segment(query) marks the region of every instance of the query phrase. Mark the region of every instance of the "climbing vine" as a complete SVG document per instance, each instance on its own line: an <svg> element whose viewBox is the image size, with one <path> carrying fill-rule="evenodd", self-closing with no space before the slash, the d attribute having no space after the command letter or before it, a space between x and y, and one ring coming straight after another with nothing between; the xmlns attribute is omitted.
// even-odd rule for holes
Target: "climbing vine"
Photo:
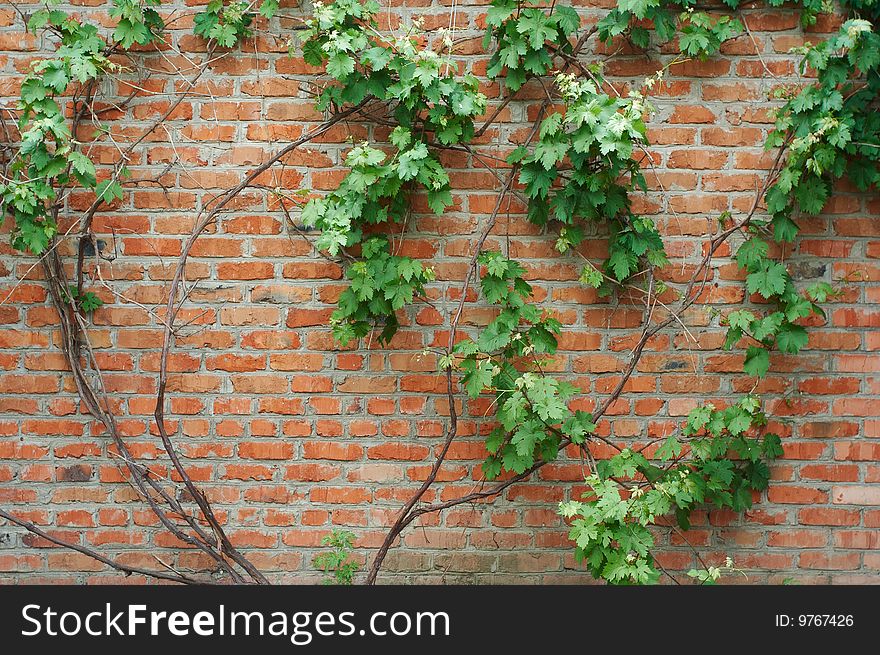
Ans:
<svg viewBox="0 0 880 655"><path fill-rule="evenodd" d="M410 210L410 196L415 188L424 188L430 209L440 215L453 202L447 173L432 150L468 142L474 135L473 119L484 111L487 99L478 90L478 80L470 74L459 79L451 61L432 50L420 47L414 31L388 42L378 30L375 16L381 6L376 2L361 3L354 0L345 0L325 6L317 4L314 17L306 22L302 50L306 63L325 66L327 74L338 83L324 86L316 97L318 109L362 102L367 97L390 104L395 125L389 138L395 151L392 155L363 143L354 147L345 158L350 172L333 194L308 201L302 212L302 222L321 231L315 246L337 256L342 249L361 245L360 260L346 270L352 285L340 296L339 307L332 317L334 336L344 345L371 332L377 320L384 325L378 338L386 343L398 329L396 312L412 302L434 275L412 258L392 254L388 240L379 234L364 240L366 226L405 222Z"/></svg>
<svg viewBox="0 0 880 655"><path fill-rule="evenodd" d="M140 22L135 21L129 4L118 3L112 12L122 18L114 34L117 43L110 45L102 39L94 25L82 24L61 11L45 9L33 15L28 24L29 31L52 30L61 40L54 58L35 61L21 86L18 125L21 132L20 145L10 166L11 178L0 187L5 208L14 216L15 226L12 236L12 247L39 255L47 249L58 230L57 214L51 210L60 203L59 193L74 184L90 190L106 202L123 195L118 180L97 181L95 164L78 146L58 99L73 82L85 86L85 94L92 95L94 84L103 72L114 67L109 57L116 48L149 43L159 20L153 9L140 13Z"/></svg>
<svg viewBox="0 0 880 655"><path fill-rule="evenodd" d="M233 581L267 582L226 536L206 497L187 475L164 424L165 391L174 320L187 296L180 284L192 244L229 202L282 157L351 116L386 127L387 142L355 142L345 156L346 175L335 190L304 201L295 209L320 252L343 263L347 282L330 320L334 336L342 346L373 335L387 345L399 329L401 312L427 295L436 273L428 264L402 254L394 236L405 232L417 195L440 217L454 203L443 152L460 151L487 165L500 182L496 207L480 231L449 323L448 345L437 353L440 372L446 376L450 421L430 474L400 512L370 566L367 579L372 584L394 539L420 515L499 494L569 449L582 454L590 469L584 497L559 504L578 558L595 577L617 584L656 583L664 572L653 555L655 525L687 531L693 510L706 505L743 512L769 484L769 462L782 454L780 438L768 430L762 400L754 391L725 406L698 405L675 432L636 448L614 444L596 426L623 391L649 339L672 324L700 298L722 246L739 240L734 255L753 303L717 317L726 330L725 348L743 351L742 373L759 381L769 372L774 352L794 355L808 345L808 320L824 316L821 305L837 292L827 283L799 286L785 262L802 215L819 215L833 196L835 181L845 178L864 191L880 183L880 36L876 32L880 3L870 0L847 2L848 19L830 39L798 48L807 83L777 91L781 105L764 146L776 156L750 211L741 216L720 214L699 266L685 284L670 289L661 277L668 260L661 232L650 217L635 212L632 193L644 191L652 92L673 62L710 58L747 29L738 0L724 0L731 13L704 12L692 1L622 0L592 27L570 6L518 0L494 0L487 9L484 48L490 56L486 73L505 93L496 106L490 106L476 76L460 70L451 36L432 48L418 22L391 34L379 29L377 1L337 0L315 5L298 24L290 51L326 73L314 86L314 107L329 117L320 127L287 145L201 214L178 262L169 297L155 418L161 441L196 509L186 508L134 460L125 462L143 496L168 530L210 555ZM34 62L23 82L16 119L20 135L0 186L3 208L13 218L12 247L41 258L67 338L65 349L81 395L121 449L123 445L100 384L87 376L80 359L87 315L102 305L101 297L84 288L83 262L97 208L122 197L129 170L126 150L106 175L89 156L86 124L98 135L109 132L95 108L103 76L126 72L116 56L163 45L159 0L112 0L110 31L79 21L51 4L28 18L27 30L52 35L58 44L54 56ZM484 245L504 204L511 195L525 201L528 221L541 228L561 255L579 260L581 283L605 295L626 293L644 305L643 329L615 388L604 397L588 398L576 382L551 373L561 325L550 310L539 305L523 265ZM459 431L454 399L459 383L469 398L493 397L494 419L481 469L488 488L433 505L422 502ZM256 3L211 1L194 16L193 31L208 44L208 52L236 47L280 11L277 0ZM585 56L585 45L594 37L610 49L677 44L672 62L625 94L604 78L602 64ZM478 140L532 79L544 91L527 137L499 159L480 151ZM326 541L333 549L315 562L339 583L350 583L359 565L350 560L351 534L341 533ZM458 333L469 288L477 284L482 297L497 313L479 333ZM71 217L80 228L76 279L69 283L56 248ZM82 217L61 216L72 189L86 190L95 200ZM607 235L608 255L597 265L577 248L597 233ZM831 9L824 0L797 1L804 27ZM690 573L702 584L718 580L718 567ZM610 447L612 455L596 461L591 446ZM105 563L130 572L145 573L87 551ZM3 511L2 516L44 536L38 528ZM194 579L177 572L158 575L184 583ZM101 378L93 356L86 363Z"/></svg>

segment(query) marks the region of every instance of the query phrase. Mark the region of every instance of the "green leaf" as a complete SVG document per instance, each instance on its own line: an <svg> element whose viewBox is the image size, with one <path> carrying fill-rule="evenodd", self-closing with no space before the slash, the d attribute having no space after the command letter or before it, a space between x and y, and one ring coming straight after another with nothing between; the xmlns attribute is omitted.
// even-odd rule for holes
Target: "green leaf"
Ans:
<svg viewBox="0 0 880 655"><path fill-rule="evenodd" d="M516 24L516 31L523 35L527 36L530 47L534 50L538 50L543 48L546 41L555 41L555 30L552 26L550 20L542 10L536 9L526 9L521 12L520 17Z"/></svg>
<svg viewBox="0 0 880 655"><path fill-rule="evenodd" d="M71 61L70 66L72 76L81 83L97 78L99 69L91 59L81 58L76 58Z"/></svg>
<svg viewBox="0 0 880 655"><path fill-rule="evenodd" d="M22 83L20 92L20 96L23 102L32 104L46 98L49 93L49 91L40 78L29 78Z"/></svg>
<svg viewBox="0 0 880 655"><path fill-rule="evenodd" d="M35 12L30 18L27 23L27 31L35 33L50 23L50 13L48 9L42 9Z"/></svg>
<svg viewBox="0 0 880 655"><path fill-rule="evenodd" d="M279 0L263 0L259 8L259 14L267 19L271 19L277 11L280 5Z"/></svg>
<svg viewBox="0 0 880 655"><path fill-rule="evenodd" d="M453 197L450 189L444 188L445 189L435 190L429 189L427 195L427 201L430 208L437 215L443 214L446 208L453 204Z"/></svg>
<svg viewBox="0 0 880 655"><path fill-rule="evenodd" d="M426 145L422 142L418 142L413 148L402 153L398 160L398 174L401 180L407 181L417 177L423 165L422 163L428 156L428 150Z"/></svg>
<svg viewBox="0 0 880 655"><path fill-rule="evenodd" d="M524 160L529 154L528 149L523 146L517 146L508 156L506 159L507 163L512 165L520 162Z"/></svg>
<svg viewBox="0 0 880 655"><path fill-rule="evenodd" d="M97 184L95 190L96 196L105 202L110 203L114 200L123 198L123 190L121 185L118 181L112 180L106 180Z"/></svg>
<svg viewBox="0 0 880 655"><path fill-rule="evenodd" d="M786 288L788 279L788 274L785 266L777 262L768 263L764 268L748 275L746 281L747 288L750 293L757 293L766 299L783 294Z"/></svg>
<svg viewBox="0 0 880 655"><path fill-rule="evenodd" d="M374 46L364 51L361 57L361 63L375 71L379 71L386 68L393 58L393 54L390 49L378 46Z"/></svg>
<svg viewBox="0 0 880 655"><path fill-rule="evenodd" d="M679 39L679 46L682 52L689 55L694 56L707 53L709 49L710 43L709 36L703 31L697 29L682 33Z"/></svg>
<svg viewBox="0 0 880 655"><path fill-rule="evenodd" d="M810 286L807 290L807 294L814 301L818 303L825 303L831 296L835 295L833 287L829 284L825 282L820 282Z"/></svg>
<svg viewBox="0 0 880 655"><path fill-rule="evenodd" d="M391 306L392 310L397 311L413 301L414 297L414 286L409 284L393 284L386 287L384 293L385 299L391 301Z"/></svg>
<svg viewBox="0 0 880 655"><path fill-rule="evenodd" d="M326 67L327 74L337 79L342 80L354 72L355 62L353 58L343 52L336 52L328 61Z"/></svg>
<svg viewBox="0 0 880 655"><path fill-rule="evenodd" d="M777 333L785 318L782 312L775 312L771 314L753 322L749 327L752 335L756 340L763 341L773 336Z"/></svg>
<svg viewBox="0 0 880 655"><path fill-rule="evenodd" d="M688 414L687 421L688 434L698 432L706 426L709 422L714 408L710 405L693 408Z"/></svg>
<svg viewBox="0 0 880 655"><path fill-rule="evenodd" d="M113 36L114 40L120 43L124 49L129 49L136 44L143 45L147 43L151 40L152 36L149 29L143 22L133 21L127 18L122 18L115 28Z"/></svg>
<svg viewBox="0 0 880 655"><path fill-rule="evenodd" d="M321 42L317 39L311 39L302 44L302 53L304 61L308 64L314 66L318 66L322 64L326 58L326 54L322 47Z"/></svg>
<svg viewBox="0 0 880 655"><path fill-rule="evenodd" d="M783 456L784 452L779 436L775 434L769 433L765 435L764 434L762 446L765 457L773 459Z"/></svg>
<svg viewBox="0 0 880 655"><path fill-rule="evenodd" d="M679 456L683 449L682 445L674 435L670 435L656 451L656 457L662 460L667 461L675 458Z"/></svg>
<svg viewBox="0 0 880 655"><path fill-rule="evenodd" d="M772 218L771 223L774 234L774 240L777 242L793 242L799 231L798 225L786 214L777 214Z"/></svg>
<svg viewBox="0 0 880 655"><path fill-rule="evenodd" d="M751 427L752 419L748 414L741 412L737 412L730 420L728 423L727 428L730 433L734 435L738 435L746 431Z"/></svg>
<svg viewBox="0 0 880 655"><path fill-rule="evenodd" d="M539 423L532 421L520 425L513 433L511 437L511 442L519 456L528 457L533 458L535 448L539 441L545 436L544 432Z"/></svg>
<svg viewBox="0 0 880 655"><path fill-rule="evenodd" d="M563 419L568 413L567 406L560 397L558 391L558 383L555 379L542 377L536 380L528 390L526 394L538 416L544 421L554 423Z"/></svg>
<svg viewBox="0 0 880 655"><path fill-rule="evenodd" d="M412 133L405 127L399 125L392 130L389 138L392 144L400 150L404 149L412 142Z"/></svg>
<svg viewBox="0 0 880 655"><path fill-rule="evenodd" d="M470 370L464 375L464 385L467 392L471 398L475 398L481 394L484 389L491 387L493 376L493 364L488 360L483 360L479 362L471 362Z"/></svg>
<svg viewBox="0 0 880 655"><path fill-rule="evenodd" d="M624 281L631 273L635 271L636 265L636 257L630 253L622 250L617 250L612 252L608 260L608 265L613 272L615 277L619 281Z"/></svg>
<svg viewBox="0 0 880 655"><path fill-rule="evenodd" d="M802 181L797 187L795 191L795 196L802 211L806 213L815 215L822 211L827 201L829 193L827 184L819 178L811 177Z"/></svg>
<svg viewBox="0 0 880 655"><path fill-rule="evenodd" d="M743 368L744 372L748 375L760 377L764 377L769 369L770 362L769 359L769 352L764 348L754 346L750 346L747 350L746 356Z"/></svg>
<svg viewBox="0 0 880 655"><path fill-rule="evenodd" d="M229 24L217 23L210 30L208 36L215 41L221 46L230 48L236 45L238 38L238 33L234 25Z"/></svg>
<svg viewBox="0 0 880 655"><path fill-rule="evenodd" d="M801 326L790 324L784 325L776 336L776 342L777 346L781 352L794 354L798 352L806 346L808 342L808 335L806 330Z"/></svg>
<svg viewBox="0 0 880 655"><path fill-rule="evenodd" d="M18 233L13 242L14 247L20 250L28 250L35 255L39 255L47 249L50 240L54 235L56 231L54 224L50 223L38 223L31 221L20 224Z"/></svg>
<svg viewBox="0 0 880 655"><path fill-rule="evenodd" d="M553 169L557 163L564 159L568 151L568 144L564 141L551 142L545 141L540 141L536 147L533 156L534 160L540 162L544 169L549 170Z"/></svg>
<svg viewBox="0 0 880 655"><path fill-rule="evenodd" d="M499 27L516 11L517 7L516 2L504 0L496 1L488 8L486 19L486 24L492 27Z"/></svg>
<svg viewBox="0 0 880 655"><path fill-rule="evenodd" d="M72 169L82 185L86 187L92 187L95 183L96 169L94 163L85 155L77 151L73 151L68 155L68 159L72 165Z"/></svg>
<svg viewBox="0 0 880 655"><path fill-rule="evenodd" d="M646 17L648 8L659 4L659 0L618 0L618 7L621 11L625 11L630 13L638 19L643 19Z"/></svg>
<svg viewBox="0 0 880 655"><path fill-rule="evenodd" d="M753 270L759 267L767 257L769 250L769 246L767 242L757 237L752 237L743 243L737 251L736 257L738 265L742 268Z"/></svg>
<svg viewBox="0 0 880 655"><path fill-rule="evenodd" d="M569 6L561 5L555 8L553 15L560 30L566 36L573 34L580 26L581 21L579 15L575 9Z"/></svg>
<svg viewBox="0 0 880 655"><path fill-rule="evenodd" d="M498 457L490 456L485 459L481 466L484 477L488 480L494 480L502 473L502 462Z"/></svg>
<svg viewBox="0 0 880 655"><path fill-rule="evenodd" d="M409 258L402 258L397 264L397 272L399 276L407 282L420 279L422 274L422 266L420 262Z"/></svg>
<svg viewBox="0 0 880 655"><path fill-rule="evenodd" d="M745 331L749 330L751 323L755 320L755 316L752 312L745 310L737 310L727 314L727 322L730 327L739 329Z"/></svg>
<svg viewBox="0 0 880 655"><path fill-rule="evenodd" d="M534 461L533 455L521 455L513 445L510 444L503 449L502 459L504 468L517 474L523 473Z"/></svg>
<svg viewBox="0 0 880 655"><path fill-rule="evenodd" d="M43 72L42 77L43 82L57 93L62 93L66 88L70 81L62 62L58 62L55 66L49 67Z"/></svg>
<svg viewBox="0 0 880 655"><path fill-rule="evenodd" d="M540 128L539 137L542 140L559 132L562 122L562 113L554 112L542 121Z"/></svg>
<svg viewBox="0 0 880 655"><path fill-rule="evenodd" d="M102 306L103 302L97 295L92 292L85 292L77 298L77 303L81 311L85 313L91 313Z"/></svg>
<svg viewBox="0 0 880 655"><path fill-rule="evenodd" d="M531 164L523 167L520 173L519 178L520 183L524 184L526 194L531 198L538 198L543 199L547 197L550 188L556 176L556 169L546 170L541 166Z"/></svg>

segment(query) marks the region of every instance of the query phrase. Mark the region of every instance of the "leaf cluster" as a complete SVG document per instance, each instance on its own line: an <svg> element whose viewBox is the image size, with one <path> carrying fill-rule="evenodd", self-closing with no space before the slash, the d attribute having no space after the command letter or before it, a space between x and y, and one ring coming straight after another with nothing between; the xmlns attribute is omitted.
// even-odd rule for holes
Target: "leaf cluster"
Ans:
<svg viewBox="0 0 880 655"><path fill-rule="evenodd" d="M425 142L431 135L441 146L469 142L474 133L473 118L485 110L486 98L478 89L478 79L469 74L459 76L454 65L440 53L420 45L421 34L416 25L404 36L388 40L378 31L375 16L381 7L373 0L361 3L357 0L336 0L330 4L317 6L303 34L302 54L307 64L324 66L327 74L334 82L323 87L317 97L317 109L323 110L331 106L355 105L368 98L393 105L395 122Z"/></svg>
<svg viewBox="0 0 880 655"><path fill-rule="evenodd" d="M399 326L396 312L411 304L416 296L424 293L425 285L435 279L433 270L425 267L418 261L408 257L391 254L388 239L383 236L373 236L362 242L362 258L348 267L345 273L351 283L340 295L337 308L331 316L331 324L335 338L342 344L367 336L378 321L382 326L378 336L380 342L387 343L393 337Z"/></svg>
<svg viewBox="0 0 880 655"><path fill-rule="evenodd" d="M195 16L193 30L196 35L225 48L231 48L240 44L242 40L249 38L253 35L253 23L258 14L266 18L270 18L277 12L279 5L279 0L264 0L259 3L259 7L254 11L256 4L239 0L228 2L221 0L212 0Z"/></svg>
<svg viewBox="0 0 880 655"><path fill-rule="evenodd" d="M512 92L518 91L530 77L540 77L546 75L552 68L555 54L569 55L572 51L571 37L579 30L581 20L576 10L569 6L553 4L549 9L535 7L541 3L536 0L493 0L488 10L486 19L487 29L483 43L486 50L494 38L497 44L488 62L487 75L491 78L498 78L503 87Z"/></svg>
<svg viewBox="0 0 880 655"><path fill-rule="evenodd" d="M428 206L439 215L453 202L448 175L437 157L436 149L470 141L474 133L474 117L484 112L486 100L473 76L457 76L456 69L437 52L420 46L417 31L387 41L376 29L377 2L338 1L317 7L303 35L303 57L308 64L322 65L334 82L322 88L317 99L317 108L355 104L371 99L391 105L396 126L390 133L391 153L363 143L353 147L345 159L349 172L334 193L308 201L302 212L303 224L321 231L315 245L334 256L361 245L360 260L349 265L346 273L353 285L341 295L338 308L333 315L334 334L343 344L366 335L375 324L381 324L380 340L388 341L399 326L395 313L424 291L423 285L434 278L431 270L409 258L390 254L387 242L366 238L365 229L380 224L405 222L414 190L426 193Z"/></svg>
<svg viewBox="0 0 880 655"><path fill-rule="evenodd" d="M784 106L779 110L774 128L764 145L767 149L787 146L788 156L785 165L774 185L768 190L766 201L775 240L791 242L799 231L791 216L797 211L811 216L820 213L828 202L835 179L846 177L861 190L876 188L880 180L880 117L874 107L880 91L880 37L870 22L862 19L850 19L828 40L802 49L802 72L808 67L816 72L816 81L790 94Z"/></svg>
<svg viewBox="0 0 880 655"><path fill-rule="evenodd" d="M576 546L576 559L584 563L593 575L614 584L649 584L658 581L660 572L651 553L655 540L650 528L666 515L673 515L682 529L689 529L691 512L703 504L740 511L751 507L753 493L766 489L769 479L769 469L764 461L782 455L779 437L772 434L755 437L748 434L762 428L767 422L757 398L748 395L738 403L720 411L707 404L691 411L681 432L684 442L671 434L649 459L643 452L625 448L608 460L598 462L595 473L586 479L588 490L582 500L560 503L559 513L570 521L570 537Z"/></svg>
<svg viewBox="0 0 880 655"><path fill-rule="evenodd" d="M46 8L34 13L27 24L30 31L50 31L59 39L55 56L33 62L21 86L18 123L20 144L10 167L10 176L0 187L0 198L5 209L15 219L11 239L14 248L39 255L48 248L58 229L55 207L62 189L78 186L92 191L103 201L122 196L117 180L98 182L95 164L81 149L71 132L62 100L70 88L85 89L84 94L88 100L88 87L114 66L108 55L118 48L125 49L134 45L145 45L157 39L163 23L152 7L159 3L149 0L141 4L130 0L116 0L110 14L119 20L113 33L115 42L109 45L100 35L95 25L80 22L60 10Z"/></svg>
<svg viewBox="0 0 880 655"><path fill-rule="evenodd" d="M561 440L567 437L574 443L582 444L595 427L588 412L570 410L567 403L579 390L571 384L546 375L541 368L542 358L553 355L558 347L559 322L528 301L533 289L523 277L525 268L495 251L482 252L479 260L485 270L481 278L482 293L487 301L498 307L499 313L475 338L461 341L454 348L454 360L462 373L462 384L470 397L475 398L486 391L494 392L496 399L496 418L498 425L489 436L486 443L489 454L481 466L486 479L492 479L504 472L522 473L538 461L551 461L556 458Z"/></svg>
<svg viewBox="0 0 880 655"><path fill-rule="evenodd" d="M355 536L351 531L333 529L331 533L322 538L321 543L327 550L314 556L312 564L324 572L323 585L352 585L354 576L360 568L360 564L352 558L352 552Z"/></svg>

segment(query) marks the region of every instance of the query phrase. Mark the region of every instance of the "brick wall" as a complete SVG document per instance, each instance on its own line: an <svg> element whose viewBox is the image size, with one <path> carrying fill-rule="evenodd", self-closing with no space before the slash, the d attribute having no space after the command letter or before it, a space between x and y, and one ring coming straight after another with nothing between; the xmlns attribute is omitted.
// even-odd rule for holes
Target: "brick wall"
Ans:
<svg viewBox="0 0 880 655"><path fill-rule="evenodd" d="M499 180L460 152L447 156L456 202L442 219L418 210L407 228L404 252L430 261L439 275L430 292L437 309L416 303L390 347L334 348L326 323L343 283L341 267L320 257L261 192L250 191L196 244L187 277L196 281L171 358L170 410L180 450L228 524L231 537L275 581L315 581L311 560L323 535L341 525L356 532L361 556L380 542L385 524L428 470L449 414L433 356L423 349L445 343L444 328L478 228L493 208ZM841 282L844 294L828 308L827 322L811 330L809 347L797 357L774 357L772 371L760 386L785 446L785 457L774 466L770 492L746 515L698 512L688 538L709 562L731 555L752 581L877 582L880 565L880 332L880 200L841 187L822 218L802 220L802 236L788 261L799 279ZM109 304L95 313L90 334L131 450L163 473L169 470L150 427L161 338L161 307L174 263L199 208L283 144L319 120L303 88L317 71L286 54L286 34L278 19L241 51L218 59L192 96L138 152L130 168L137 178L162 174L163 185L140 183L95 220L106 258L90 265L108 284L93 287ZM57 343L56 321L33 261L0 246L0 349L0 504L65 537L152 567L153 552L183 568L202 564L199 556L176 548L123 479L106 439L77 409L77 398ZM794 76L797 59L786 51L837 27L827 16L805 35L793 11L758 7L743 12L751 33L726 45L718 59L675 65L655 98L657 112L650 124L654 168L647 173L651 188L636 210L655 216L666 235L671 262L664 275L670 283L687 278L720 211L747 212L770 159L761 149L768 126L768 91ZM387 561L385 580L460 582L553 582L590 580L575 567L555 503L577 493L585 468L572 452L491 504L458 507L408 530ZM753 387L741 374L741 355L719 350L723 335L716 314L745 301L736 265L721 257L702 303L687 313L685 323L653 339L627 389L598 429L616 441L641 441L671 430L699 400L729 398ZM530 225L514 200L488 243L527 264L531 280L565 325L558 370L579 382L584 409L612 388L642 320L639 307L601 298L578 283L579 261L554 254L552 240ZM170 33L173 47L143 59L155 72L115 129L123 142L166 109L180 76L167 72L204 56L204 44L190 34L192 8L177 0L161 7L179 17ZM119 581L116 576L82 556L42 544L18 529L0 525L0 581ZM330 190L340 182L347 139L382 138L388 131L355 122L334 129L263 177L268 186ZM381 18L395 25L421 15L427 28L455 25L463 65L482 75L486 65L480 42L484 1L395 0ZM432 499L474 488L490 403L466 402L463 425ZM0 9L0 92L5 106L13 103L23 71L45 44L23 34L21 18L9 7ZM504 155L524 132L530 101L512 103L482 140L484 151ZM651 74L668 54L654 52L651 56L618 54L606 63L608 76L622 86ZM677 572L697 564L678 535L659 532L663 566ZM574 0L590 21L604 14L610 0ZM107 22L102 0L80 0L77 11ZM463 323L467 328L486 322L487 309L468 303ZM581 252L600 262L605 242L601 233L585 242ZM124 98L132 89L121 79L104 88ZM104 162L112 161L111 143L93 151ZM82 210L89 200L74 195L70 209ZM497 99L498 85L485 83L484 92ZM541 97L537 86L522 96Z"/></svg>

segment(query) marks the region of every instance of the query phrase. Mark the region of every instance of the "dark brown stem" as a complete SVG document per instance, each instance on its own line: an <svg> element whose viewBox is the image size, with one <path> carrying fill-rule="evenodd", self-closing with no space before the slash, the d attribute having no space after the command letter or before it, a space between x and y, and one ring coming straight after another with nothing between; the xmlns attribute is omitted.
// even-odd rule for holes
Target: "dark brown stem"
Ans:
<svg viewBox="0 0 880 655"><path fill-rule="evenodd" d="M447 386L447 397L450 414L450 421L445 440L425 481L413 494L398 514L372 562L365 582L368 586L375 584L380 569L392 544L399 534L419 516L427 512L414 509L435 481L453 440L457 435L458 419L453 389L452 368L446 370ZM459 302L451 321L446 354L452 356L456 333L463 311L470 284L478 269L478 259L485 242L495 225L505 198L514 185L520 165L514 165L508 174L498 196L494 209L476 242L460 292ZM537 133L544 115L553 99L548 95L540 107L525 143L530 143ZM497 117L503 108L514 98L511 94L494 112L476 135L482 134ZM593 28L582 35L573 47L573 55L577 55L597 29ZM570 64L566 63L561 72L568 70Z"/></svg>
<svg viewBox="0 0 880 655"><path fill-rule="evenodd" d="M151 134L167 120L184 100L189 96L198 81L207 69L217 45L212 43L206 55L204 64L200 66L195 75L187 81L187 88L181 93L176 98L162 115L152 122L146 130L123 150L113 169L111 179L116 180L125 166L131 153ZM80 234L76 270L76 282L78 295L82 293L84 260L87 244L91 241L97 252L97 245L91 232L91 226L96 213L103 203L102 197L96 197L80 220ZM80 112L73 124L72 134L76 135L77 125L82 116ZM83 103L83 110L89 104ZM132 97L137 94L133 91Z"/></svg>
<svg viewBox="0 0 880 655"><path fill-rule="evenodd" d="M268 580L249 560L234 547L216 517L206 497L195 485L181 462L165 425L164 408L168 377L167 363L174 331L174 320L181 306L177 304L178 291L182 283L187 260L195 242L227 204L249 186L261 174L294 150L323 134L338 122L358 112L369 100L365 100L359 104L335 115L316 128L282 148L272 157L249 173L239 184L223 193L213 204L212 208L203 214L186 243L179 258L168 296L163 344L161 355L157 397L154 415L158 432L164 448L188 492L216 536L220 550L243 569L257 584L268 584Z"/></svg>
<svg viewBox="0 0 880 655"><path fill-rule="evenodd" d="M100 373L75 308L71 303L67 290L68 286L63 265L55 248L41 259L46 277L51 299L58 313L62 340L61 347L72 373L79 396L90 414L104 426L113 441L131 476L131 481L139 495L144 499L165 528L181 541L201 550L209 555L236 581L242 580L238 574L212 546L210 539L191 518L185 514L177 501L150 477L149 470L136 462L118 431L115 418L111 412L104 393L95 387L88 378L82 366L81 356L83 345L100 384ZM154 497L155 493L185 519L196 532L195 538L179 528Z"/></svg>
<svg viewBox="0 0 880 655"><path fill-rule="evenodd" d="M445 440L426 479L410 498L398 514L394 524L390 528L371 564L366 581L367 586L375 584L378 573L394 540L414 519L411 513L413 508L421 499L435 481L451 445L457 435L458 425L458 417L455 405L454 383L451 366L446 371L447 393L450 415L450 420ZM478 258L486 239L494 226L504 200L514 181L518 167L514 167L510 172L499 194L494 210L477 240L463 285L459 302L450 327L447 348L447 355L452 355L456 332L461 317L469 285L478 267Z"/></svg>
<svg viewBox="0 0 880 655"><path fill-rule="evenodd" d="M0 517L11 523L22 527L29 532L58 546L81 553L127 575L138 574L153 578L187 584L210 584L210 581L198 580L177 572L170 573L163 571L146 569L126 565L109 558L89 548L57 538L39 528L32 523L17 517L5 511L0 508Z"/></svg>

